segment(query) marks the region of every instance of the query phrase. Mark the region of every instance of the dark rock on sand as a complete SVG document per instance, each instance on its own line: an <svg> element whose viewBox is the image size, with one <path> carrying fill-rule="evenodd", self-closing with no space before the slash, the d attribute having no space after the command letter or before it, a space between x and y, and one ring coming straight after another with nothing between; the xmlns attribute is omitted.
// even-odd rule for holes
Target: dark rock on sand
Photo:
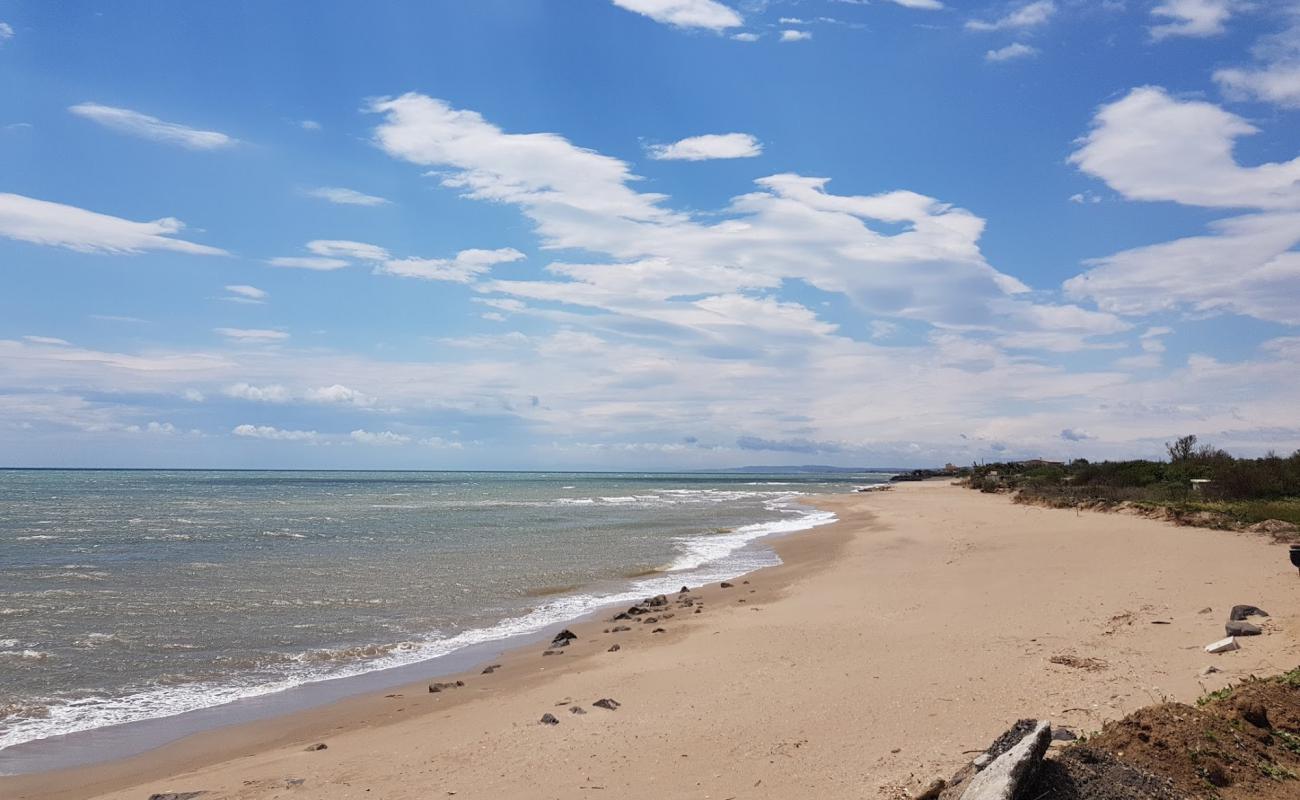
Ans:
<svg viewBox="0 0 1300 800"><path fill-rule="evenodd" d="M1073 731L1067 728L1060 727L1053 729L1052 736L1052 741L1075 741L1079 738Z"/></svg>
<svg viewBox="0 0 1300 800"><path fill-rule="evenodd" d="M485 675L494 673L498 669L503 665L498 664L494 664L486 667L482 670L481 674Z"/></svg>
<svg viewBox="0 0 1300 800"><path fill-rule="evenodd" d="M1230 621L1224 626L1228 636L1250 636L1259 635L1263 632L1260 627L1244 621Z"/></svg>
<svg viewBox="0 0 1300 800"><path fill-rule="evenodd" d="M561 655L564 651L557 649L548 649L543 652L543 656Z"/></svg>
<svg viewBox="0 0 1300 800"><path fill-rule="evenodd" d="M659 618L656 616L651 616L643 619L642 622L644 624L652 624L658 622Z"/></svg>
<svg viewBox="0 0 1300 800"><path fill-rule="evenodd" d="M1270 617L1268 613L1257 607L1250 605L1234 605L1230 612L1229 621L1242 621L1252 616Z"/></svg>
<svg viewBox="0 0 1300 800"><path fill-rule="evenodd" d="M566 628L557 634L556 635L551 642L552 646L566 646L573 640L577 640L578 636Z"/></svg>
<svg viewBox="0 0 1300 800"><path fill-rule="evenodd" d="M546 725L559 725L559 720L554 715L548 712L542 715L540 722Z"/></svg>
<svg viewBox="0 0 1300 800"><path fill-rule="evenodd" d="M429 685L428 688L429 693L439 693L446 690L463 687L465 682L459 680L454 682L436 682Z"/></svg>
<svg viewBox="0 0 1300 800"><path fill-rule="evenodd" d="M196 791L192 792L162 793L152 794L148 800L192 800L208 793L205 791Z"/></svg>
<svg viewBox="0 0 1300 800"><path fill-rule="evenodd" d="M621 612L614 616L611 621L618 621L632 619L634 615L632 615L627 612Z"/></svg>
<svg viewBox="0 0 1300 800"><path fill-rule="evenodd" d="M611 710L615 710L621 706L621 703L611 698L603 698L594 702L593 706Z"/></svg>
<svg viewBox="0 0 1300 800"><path fill-rule="evenodd" d="M620 644L615 643L609 648L607 652L618 652L621 648Z"/></svg>
<svg viewBox="0 0 1300 800"><path fill-rule="evenodd" d="M659 607L668 605L668 600L665 595L661 594L644 601L644 606L655 607Z"/></svg>
<svg viewBox="0 0 1300 800"><path fill-rule="evenodd" d="M309 752L322 751L327 749L327 745L324 743L315 743L305 748L305 750Z"/></svg>
<svg viewBox="0 0 1300 800"><path fill-rule="evenodd" d="M734 584L725 581L720 584L720 588L726 589L733 588Z"/></svg>
<svg viewBox="0 0 1300 800"><path fill-rule="evenodd" d="M625 632L633 629L629 626L616 626L610 630L613 633Z"/></svg>
<svg viewBox="0 0 1300 800"><path fill-rule="evenodd" d="M583 715L587 713L581 706L574 705L569 708L570 712L575 715Z"/></svg>
<svg viewBox="0 0 1300 800"><path fill-rule="evenodd" d="M656 628L651 632L654 633L659 633L666 632L666 629L665 629L661 627L660 628Z"/></svg>
<svg viewBox="0 0 1300 800"><path fill-rule="evenodd" d="M694 612L695 614L699 614L702 613L703 609L701 608L696 608Z"/></svg>
<svg viewBox="0 0 1300 800"><path fill-rule="evenodd" d="M920 793L914 796L911 800L937 800L947 785L946 781L942 779L936 779L924 790Z"/></svg>
<svg viewBox="0 0 1300 800"><path fill-rule="evenodd" d="M679 592L679 594L685 594L690 592L689 588L683 585Z"/></svg>

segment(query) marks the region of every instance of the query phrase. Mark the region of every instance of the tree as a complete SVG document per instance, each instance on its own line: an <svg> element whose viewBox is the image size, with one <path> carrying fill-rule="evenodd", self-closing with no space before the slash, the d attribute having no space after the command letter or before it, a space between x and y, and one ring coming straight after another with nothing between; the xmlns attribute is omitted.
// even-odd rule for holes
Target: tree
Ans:
<svg viewBox="0 0 1300 800"><path fill-rule="evenodd" d="M1170 458L1171 462L1177 462L1189 460L1194 455L1197 438L1195 435L1187 435L1179 438L1171 443L1166 443L1166 448Z"/></svg>

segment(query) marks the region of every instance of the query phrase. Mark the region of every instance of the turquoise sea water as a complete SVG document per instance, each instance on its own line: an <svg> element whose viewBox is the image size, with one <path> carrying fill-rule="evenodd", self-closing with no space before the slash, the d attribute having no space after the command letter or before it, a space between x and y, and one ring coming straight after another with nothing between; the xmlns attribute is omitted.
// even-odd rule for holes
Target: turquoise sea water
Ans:
<svg viewBox="0 0 1300 800"><path fill-rule="evenodd" d="M777 562L761 538L831 522L834 516L799 505L799 496L880 482L888 475L469 473L424 472L0 471L0 748L78 731L178 714L309 683L438 658L468 646L543 629L605 604L730 577Z"/></svg>

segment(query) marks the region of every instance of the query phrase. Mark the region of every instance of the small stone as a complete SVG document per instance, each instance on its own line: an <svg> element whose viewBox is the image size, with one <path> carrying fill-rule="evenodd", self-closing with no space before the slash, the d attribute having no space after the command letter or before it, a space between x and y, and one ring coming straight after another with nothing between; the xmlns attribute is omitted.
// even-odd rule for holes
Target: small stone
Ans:
<svg viewBox="0 0 1300 800"><path fill-rule="evenodd" d="M611 698L603 698L594 702L593 706L611 710L615 710L621 706L621 703Z"/></svg>
<svg viewBox="0 0 1300 800"><path fill-rule="evenodd" d="M642 622L644 624L651 624L655 623L659 621L659 617L655 616L651 616L643 619Z"/></svg>
<svg viewBox="0 0 1300 800"><path fill-rule="evenodd" d="M557 634L553 639L551 643L552 647L558 647L567 646L569 642L578 638L576 635L566 628Z"/></svg>
<svg viewBox="0 0 1300 800"><path fill-rule="evenodd" d="M652 607L659 607L668 605L668 600L665 595L661 594L645 601L644 605Z"/></svg>
<svg viewBox="0 0 1300 800"><path fill-rule="evenodd" d="M553 649L549 649L544 651L542 655L545 656L559 655L563 654L563 650Z"/></svg>
<svg viewBox="0 0 1300 800"><path fill-rule="evenodd" d="M1200 671L1199 675L1202 677L1206 677L1212 674L1221 672L1221 670L1215 666L1211 665L1206 667Z"/></svg>
<svg viewBox="0 0 1300 800"><path fill-rule="evenodd" d="M554 715L548 712L542 715L540 722L546 725L559 725L559 720Z"/></svg>
<svg viewBox="0 0 1300 800"><path fill-rule="evenodd" d="M686 586L682 586L679 592L679 594L684 594L689 593L690 589Z"/></svg>
<svg viewBox="0 0 1300 800"><path fill-rule="evenodd" d="M494 664L486 667L482 670L481 674L485 675L494 673L498 669L503 665L498 664Z"/></svg>
<svg viewBox="0 0 1300 800"><path fill-rule="evenodd" d="M912 800L939 800L941 794L947 786L947 781L943 779L936 779L921 793L912 798Z"/></svg>
<svg viewBox="0 0 1300 800"><path fill-rule="evenodd" d="M720 588L724 589L733 588L734 584L725 581L720 584Z"/></svg>
<svg viewBox="0 0 1300 800"><path fill-rule="evenodd" d="M570 706L569 710L572 714L577 715L583 715L587 713L581 706L575 706Z"/></svg>
<svg viewBox="0 0 1300 800"><path fill-rule="evenodd" d="M750 582L748 580L744 580L741 582L745 585L748 585Z"/></svg>
<svg viewBox="0 0 1300 800"><path fill-rule="evenodd" d="M616 626L610 630L614 633L627 632L633 629L629 626Z"/></svg>
<svg viewBox="0 0 1300 800"><path fill-rule="evenodd" d="M1205 607L1198 612L1200 614L1205 614L1212 613L1213 610L1212 607Z"/></svg>
<svg viewBox="0 0 1300 800"><path fill-rule="evenodd" d="M695 614L699 614L702 613L703 608L696 608L694 611Z"/></svg>
<svg viewBox="0 0 1300 800"><path fill-rule="evenodd" d="M1240 621L1245 620L1251 616L1270 617L1268 613L1257 607L1250 605L1234 605L1230 612L1229 621Z"/></svg>
<svg viewBox="0 0 1300 800"><path fill-rule="evenodd" d="M615 643L609 648L607 652L618 652L621 648L620 644Z"/></svg>
<svg viewBox="0 0 1300 800"><path fill-rule="evenodd" d="M651 633L661 633L665 632L665 629L661 627L653 629Z"/></svg>
<svg viewBox="0 0 1300 800"><path fill-rule="evenodd" d="M327 745L324 743L315 743L305 748L305 750L309 752L322 751L327 749Z"/></svg>
<svg viewBox="0 0 1300 800"><path fill-rule="evenodd" d="M1077 734L1068 728L1058 727L1053 729L1052 738L1055 741L1076 741L1078 738Z"/></svg>
<svg viewBox="0 0 1300 800"><path fill-rule="evenodd" d="M192 800L208 793L205 791L194 791L192 792L178 792L160 793L152 794L148 800Z"/></svg>

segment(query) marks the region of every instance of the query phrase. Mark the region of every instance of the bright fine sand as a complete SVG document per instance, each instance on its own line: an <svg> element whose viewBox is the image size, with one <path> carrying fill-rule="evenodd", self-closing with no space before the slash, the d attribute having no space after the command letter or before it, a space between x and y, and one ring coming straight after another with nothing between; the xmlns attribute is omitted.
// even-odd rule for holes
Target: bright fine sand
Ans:
<svg viewBox="0 0 1300 800"><path fill-rule="evenodd" d="M0 780L0 796L11 798L103 797L144 800L153 792L208 791L203 800L226 798L672 798L897 798L953 770L1019 717L1040 717L1087 732L1138 707L1165 699L1188 700L1246 675L1281 672L1300 664L1300 580L1287 561L1286 548L1254 535L1187 528L1132 516L1027 507L939 482L900 484L894 491L814 498L816 506L836 511L842 522L775 542L786 564L736 580L734 588L693 590L705 611L674 607L670 619L607 635L608 618L572 627L579 637L563 655L542 657L540 644L496 660L505 666L490 675L464 673L465 687L432 695L420 684L285 717L205 733L130 760L61 773ZM1274 615L1234 654L1208 655L1201 646L1222 637L1228 609L1239 602L1260 606ZM1051 663L1053 655L1098 660L1091 670ZM605 696L623 704L614 712L591 706ZM1197 676L1209 664L1224 671L1202 679ZM559 718L558 726L538 723L547 711ZM329 749L305 752L316 741Z"/></svg>

